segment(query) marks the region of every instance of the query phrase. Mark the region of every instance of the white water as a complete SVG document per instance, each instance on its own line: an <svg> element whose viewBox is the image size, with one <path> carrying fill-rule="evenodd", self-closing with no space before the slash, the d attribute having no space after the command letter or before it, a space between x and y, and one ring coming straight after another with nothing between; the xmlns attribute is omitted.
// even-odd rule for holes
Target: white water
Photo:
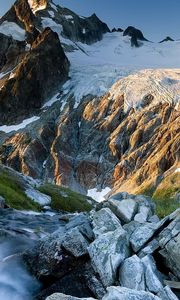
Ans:
<svg viewBox="0 0 180 300"><path fill-rule="evenodd" d="M14 240L5 239L4 241L0 242L0 300L33 300L33 292L39 289L40 285L27 271L25 267L20 259L16 254L16 253L20 252L26 248L26 244L22 241L20 239Z"/></svg>

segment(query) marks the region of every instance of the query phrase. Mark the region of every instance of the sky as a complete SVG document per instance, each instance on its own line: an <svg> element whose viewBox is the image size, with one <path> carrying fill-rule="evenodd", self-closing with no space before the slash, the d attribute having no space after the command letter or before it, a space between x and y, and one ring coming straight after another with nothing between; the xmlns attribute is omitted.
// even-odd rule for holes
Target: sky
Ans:
<svg viewBox="0 0 180 300"><path fill-rule="evenodd" d="M167 36L170 36L175 39L180 39L180 20L179 16L180 8L180 0L54 0L55 3L65 6L71 9L75 12L79 14L84 16L88 16L95 12L103 21L107 23L110 28L116 27L120 27L124 29L130 25L134 26L142 30L146 38L154 41L158 41L162 39ZM14 0L0 0L0 15L3 15L10 7L13 4Z"/></svg>

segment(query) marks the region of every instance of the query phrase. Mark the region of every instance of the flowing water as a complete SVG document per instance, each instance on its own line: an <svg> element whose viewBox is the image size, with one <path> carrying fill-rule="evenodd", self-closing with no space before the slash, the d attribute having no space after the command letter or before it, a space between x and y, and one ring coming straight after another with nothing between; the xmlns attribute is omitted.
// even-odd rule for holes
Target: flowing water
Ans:
<svg viewBox="0 0 180 300"><path fill-rule="evenodd" d="M32 275L28 273L20 255L24 250L32 248L37 242L39 238L53 232L61 226L63 226L58 219L59 215L37 214L38 215L22 213L9 209L4 210L0 210L0 300L32 300L34 294L41 288L40 284Z"/></svg>

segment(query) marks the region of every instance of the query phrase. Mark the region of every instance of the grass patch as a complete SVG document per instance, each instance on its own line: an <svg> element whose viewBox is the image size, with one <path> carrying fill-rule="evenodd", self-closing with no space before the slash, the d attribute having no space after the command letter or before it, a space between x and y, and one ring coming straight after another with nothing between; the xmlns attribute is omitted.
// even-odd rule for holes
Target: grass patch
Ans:
<svg viewBox="0 0 180 300"><path fill-rule="evenodd" d="M176 187L170 187L168 188L162 188L164 189L158 188L156 191L153 195L153 199L156 204L156 212L158 215L158 216L162 218L168 215L180 207L180 203L177 202L176 195L179 191L180 193L180 188Z"/></svg>
<svg viewBox="0 0 180 300"><path fill-rule="evenodd" d="M161 218L162 218L170 214L177 209L180 208L180 204L176 198L177 193L180 193L180 175L179 173L175 173L170 175L164 179L163 180L157 188L155 190L155 187L150 185L142 189L138 192L138 194L142 194L150 196L154 201L156 204L156 214Z"/></svg>
<svg viewBox="0 0 180 300"><path fill-rule="evenodd" d="M78 193L74 192L69 189L64 187L51 184L45 184L39 188L39 191L47 195L51 196L52 200L51 204L51 208L57 211L61 211L61 210L69 212L80 212L89 211L92 209L92 205L87 201L88 197Z"/></svg>
<svg viewBox="0 0 180 300"><path fill-rule="evenodd" d="M12 176L5 171L3 171L0 175L0 194L5 200L7 205L11 207L12 208L19 210L27 210L40 211L41 209L38 203L35 202L26 196L26 195L17 179L13 176Z"/></svg>

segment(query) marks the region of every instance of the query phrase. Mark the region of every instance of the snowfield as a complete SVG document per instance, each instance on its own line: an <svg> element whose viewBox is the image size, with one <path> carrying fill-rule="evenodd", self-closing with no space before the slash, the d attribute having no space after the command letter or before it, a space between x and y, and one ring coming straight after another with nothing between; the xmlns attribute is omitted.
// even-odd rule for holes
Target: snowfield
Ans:
<svg viewBox="0 0 180 300"><path fill-rule="evenodd" d="M19 26L15 23L14 22L10 22L4 21L0 26L0 33L1 33L5 35L9 36L16 40L20 41L24 41L26 37L26 33L25 30L24 30Z"/></svg>
<svg viewBox="0 0 180 300"><path fill-rule="evenodd" d="M40 119L40 117L36 116L23 120L23 122L19 124L15 125L6 125L0 126L0 131L2 131L6 133L9 133L13 131L17 131L24 128L28 125Z"/></svg>
<svg viewBox="0 0 180 300"><path fill-rule="evenodd" d="M113 86L110 90L110 98L117 99L120 95L124 95L124 110L127 111L130 107L137 108L141 109L141 104L145 96L150 94L155 98L152 102L153 105L162 102L167 102L170 104L176 104L180 102L180 69L170 69L172 70L166 69L152 69L140 71L132 75L130 75L120 80L116 83Z"/></svg>
<svg viewBox="0 0 180 300"><path fill-rule="evenodd" d="M147 94L152 94L156 102L160 101L166 101L170 103L175 102L179 102L180 94L180 65L180 41L175 42L157 43L146 42L139 48L131 48L129 37L123 37L122 33L116 32L105 34L103 40L92 45L87 45L80 43L74 43L74 47L80 49L73 52L66 53L71 63L70 75L70 79L67 84L63 86L63 95L67 95L63 107L64 107L69 95L74 95L75 100L75 104L74 108L77 108L83 97L89 94L96 96L101 96L109 90L114 98L124 93L125 101L125 111L130 107L140 107L143 99ZM49 26L58 33L61 42L73 45L73 42L65 39L61 36L62 28L49 18L43 19L42 23ZM62 98L57 95L49 100L46 106L49 106Z"/></svg>
<svg viewBox="0 0 180 300"><path fill-rule="evenodd" d="M158 97L157 102L163 94L162 98L169 102L175 101L179 101L180 87L180 59L180 42L169 42L161 44L148 42L144 42L143 46L139 48L131 48L129 37L123 37L122 33L108 33L104 35L103 40L90 46L79 43L75 43L84 51L79 50L71 53L66 53L71 63L71 85L69 85L69 90L74 93L76 101L76 107L83 97L89 94L97 96L101 96L111 88L113 84L118 81L117 85L114 85L111 91L112 94L117 87L117 93L126 93L126 104L134 107L134 103L138 104L146 94L151 92ZM133 98L135 98L133 103Z"/></svg>

